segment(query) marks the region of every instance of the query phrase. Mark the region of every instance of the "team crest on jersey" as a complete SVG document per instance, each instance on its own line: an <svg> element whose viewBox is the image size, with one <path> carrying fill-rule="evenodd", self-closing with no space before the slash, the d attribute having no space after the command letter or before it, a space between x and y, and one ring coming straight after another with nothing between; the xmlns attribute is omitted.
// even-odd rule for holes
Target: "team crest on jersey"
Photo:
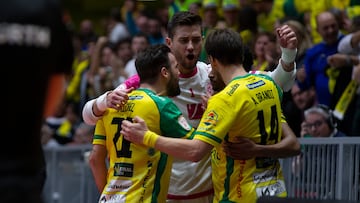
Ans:
<svg viewBox="0 0 360 203"><path fill-rule="evenodd" d="M211 110L213 111L208 112L208 114L207 114L205 119L204 119L203 123L208 126L211 125L215 125L218 120L218 115L215 111Z"/></svg>
<svg viewBox="0 0 360 203"><path fill-rule="evenodd" d="M190 130L191 128L191 127L188 123L186 119L185 120L184 116L180 116L178 119L178 122L180 126L181 126L186 130Z"/></svg>

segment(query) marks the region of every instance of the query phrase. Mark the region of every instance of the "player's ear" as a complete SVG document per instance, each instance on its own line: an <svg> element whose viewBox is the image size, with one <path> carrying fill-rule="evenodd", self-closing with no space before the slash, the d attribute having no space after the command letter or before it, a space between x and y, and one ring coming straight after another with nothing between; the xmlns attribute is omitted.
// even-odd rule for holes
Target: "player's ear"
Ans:
<svg viewBox="0 0 360 203"><path fill-rule="evenodd" d="M172 40L170 39L172 38L166 37L165 40L166 45L170 47L171 47Z"/></svg>
<svg viewBox="0 0 360 203"><path fill-rule="evenodd" d="M160 75L165 78L169 78L170 76L169 70L165 67L162 67L160 71Z"/></svg>

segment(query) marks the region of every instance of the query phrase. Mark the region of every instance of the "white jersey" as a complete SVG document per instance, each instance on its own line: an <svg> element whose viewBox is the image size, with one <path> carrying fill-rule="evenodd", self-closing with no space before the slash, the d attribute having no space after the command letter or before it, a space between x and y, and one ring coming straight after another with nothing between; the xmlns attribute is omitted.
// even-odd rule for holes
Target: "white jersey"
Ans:
<svg viewBox="0 0 360 203"><path fill-rule="evenodd" d="M211 176L211 164L210 153L209 156L205 156L200 162L194 162L182 160L174 158L171 175L168 199L187 199L192 197L196 198L213 194L213 188ZM184 116L188 119L189 123L196 128L198 125L204 111L202 107L202 101L201 96L205 95L213 92L208 75L210 70L210 66L202 62L198 62L194 71L191 75L187 75L185 76L180 74L179 81L181 92L179 96L171 98L179 108Z"/></svg>

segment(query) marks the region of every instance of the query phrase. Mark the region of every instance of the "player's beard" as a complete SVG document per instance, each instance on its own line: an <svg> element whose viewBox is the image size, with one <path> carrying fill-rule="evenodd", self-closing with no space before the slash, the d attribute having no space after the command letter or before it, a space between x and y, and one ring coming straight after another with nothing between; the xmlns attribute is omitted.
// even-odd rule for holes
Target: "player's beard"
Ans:
<svg viewBox="0 0 360 203"><path fill-rule="evenodd" d="M167 91L167 95L170 97L178 96L180 93L179 81L177 77L176 78L172 72L170 72L171 76L171 78L168 83L166 89Z"/></svg>
<svg viewBox="0 0 360 203"><path fill-rule="evenodd" d="M186 70L191 70L195 68L199 57L197 55L193 54L189 54L181 57L183 59L180 61L178 61L182 68Z"/></svg>

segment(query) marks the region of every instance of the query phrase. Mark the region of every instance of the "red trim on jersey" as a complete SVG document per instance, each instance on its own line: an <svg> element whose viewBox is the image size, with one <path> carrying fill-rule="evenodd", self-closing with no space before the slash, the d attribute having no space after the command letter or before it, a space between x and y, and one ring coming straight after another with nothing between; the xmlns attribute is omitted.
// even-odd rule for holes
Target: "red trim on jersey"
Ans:
<svg viewBox="0 0 360 203"><path fill-rule="evenodd" d="M197 74L198 70L196 66L193 71L193 72L186 74L184 74L180 73L179 77L182 78L189 78Z"/></svg>
<svg viewBox="0 0 360 203"><path fill-rule="evenodd" d="M214 191L215 190L212 189L202 192L189 195L177 195L169 194L167 195L167 199L178 200L183 200L194 199L207 196L215 193L214 192Z"/></svg>

